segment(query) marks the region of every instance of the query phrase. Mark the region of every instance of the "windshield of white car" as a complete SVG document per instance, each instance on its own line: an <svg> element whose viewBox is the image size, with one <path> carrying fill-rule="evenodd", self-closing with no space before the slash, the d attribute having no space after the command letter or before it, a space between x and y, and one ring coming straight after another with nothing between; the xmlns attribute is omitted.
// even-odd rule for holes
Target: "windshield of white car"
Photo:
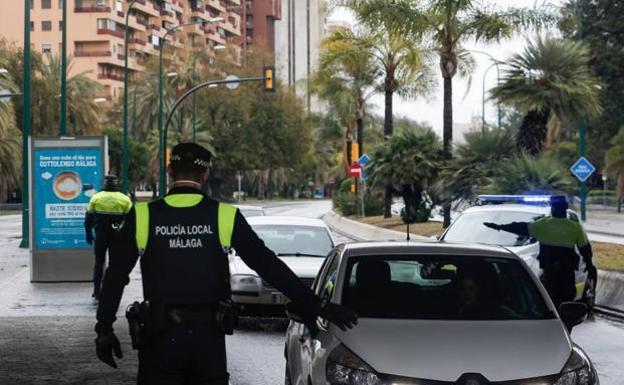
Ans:
<svg viewBox="0 0 624 385"><path fill-rule="evenodd" d="M362 318L461 320L532 320L551 319L555 317L529 274L519 261L513 259L466 256L370 256L349 258L345 286L343 291L342 304L352 309Z"/></svg>
<svg viewBox="0 0 624 385"><path fill-rule="evenodd" d="M333 247L333 243L327 230L321 227L284 225L252 225L252 228L265 243L267 247L277 254L285 256L311 256L324 258Z"/></svg>
<svg viewBox="0 0 624 385"><path fill-rule="evenodd" d="M509 232L495 230L488 227L484 226L485 221L497 224L507 224L513 222L532 222L544 216L539 214L526 212L512 211L489 210L487 211L479 211L464 213L452 224L444 235L443 241L462 243L479 243L509 247L522 246L531 244L537 241L530 237L517 235Z"/></svg>
<svg viewBox="0 0 624 385"><path fill-rule="evenodd" d="M257 209L239 209L239 210L244 217L247 218L262 216L265 216L265 214L263 210Z"/></svg>

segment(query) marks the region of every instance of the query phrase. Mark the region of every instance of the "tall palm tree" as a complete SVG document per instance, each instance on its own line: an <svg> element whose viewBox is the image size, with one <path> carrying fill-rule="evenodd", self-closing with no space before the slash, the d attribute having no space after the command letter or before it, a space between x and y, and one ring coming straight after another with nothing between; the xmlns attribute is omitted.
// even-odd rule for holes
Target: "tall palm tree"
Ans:
<svg viewBox="0 0 624 385"><path fill-rule="evenodd" d="M491 96L526 112L517 135L517 147L532 155L540 153L544 147L547 136L554 137L554 133L547 135L550 128L550 132L561 123L577 122L583 116L593 117L600 114L602 110L600 104L600 80L591 74L588 66L590 58L589 50L582 43L569 40L539 37L534 41L530 41L523 52L512 57L509 63L510 67L505 74L502 82L491 90Z"/></svg>
<svg viewBox="0 0 624 385"><path fill-rule="evenodd" d="M613 146L609 149L605 155L605 171L616 178L617 182L618 212L621 212L621 203L624 198L624 128L621 128L618 134L613 138L611 142Z"/></svg>
<svg viewBox="0 0 624 385"><path fill-rule="evenodd" d="M313 82L313 89L324 99L329 101L332 106L342 106L341 110L348 115L344 117L349 132L351 128L351 122L355 122L358 143L360 147L360 152L363 152L363 132L364 118L366 114L366 104L375 91L375 81L378 76L378 69L373 62L370 41L370 36L366 36L366 31L349 27L335 27L321 43L322 52L318 71Z"/></svg>
<svg viewBox="0 0 624 385"><path fill-rule="evenodd" d="M451 160L452 153L453 107L452 103L453 93L452 80L459 72L469 72L470 68L462 68L462 56L465 60L469 56L463 47L464 43L469 40L485 42L498 41L503 38L508 37L523 26L530 25L540 26L544 21L554 20L555 16L538 10L516 9L499 10L490 5L473 0L432 0L425 2L417 0L351 0L359 19L370 24L384 23L400 33L409 34L414 38L429 44L431 49L437 53L444 86L443 137L443 143L446 159ZM446 203L445 207L444 224L446 228L450 224L450 203Z"/></svg>
<svg viewBox="0 0 624 385"><path fill-rule="evenodd" d="M32 129L34 134L54 134L58 133L60 118L61 61L59 56L53 55L48 55L46 60L40 62L40 67L35 69L39 74L33 82L33 111L37 111L33 116ZM68 114L69 126L67 131L76 134L91 134L99 132L100 117L101 111L95 100L100 93L101 85L87 76L88 71L72 74L72 58L70 57L67 62Z"/></svg>
<svg viewBox="0 0 624 385"><path fill-rule="evenodd" d="M17 187L20 181L21 172L20 163L15 161L16 155L20 153L22 149L21 133L17 127L14 104L11 100L0 101L0 201L5 201L7 190ZM14 93L19 91L11 70L0 75L0 90L5 90ZM0 68L6 69L10 68L10 52L5 49L0 49Z"/></svg>

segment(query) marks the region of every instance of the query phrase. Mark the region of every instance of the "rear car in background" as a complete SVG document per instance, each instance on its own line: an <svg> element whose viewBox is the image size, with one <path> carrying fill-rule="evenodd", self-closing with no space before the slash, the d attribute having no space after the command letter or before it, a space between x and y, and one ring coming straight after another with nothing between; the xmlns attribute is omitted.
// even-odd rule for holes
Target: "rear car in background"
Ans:
<svg viewBox="0 0 624 385"><path fill-rule="evenodd" d="M263 208L258 206L242 205L235 205L239 210L244 217L247 218L255 217L260 216L266 216L265 212Z"/></svg>
<svg viewBox="0 0 624 385"><path fill-rule="evenodd" d="M542 273L537 258L539 251L539 245L536 239L529 237L525 237L503 231L497 231L483 225L484 221L499 224L505 224L513 222L532 222L550 215L550 196L481 195L478 200L480 204L466 209L460 214L440 237L440 241L456 243L478 243L502 246L510 250L523 259L537 277L541 277ZM582 300L590 307L594 306L595 298L594 292L595 282L588 278L583 261L579 254L580 261L579 268L576 273L577 300ZM573 211L568 209L568 218L579 223L579 216Z"/></svg>
<svg viewBox="0 0 624 385"><path fill-rule="evenodd" d="M248 217L248 222L252 228L265 243L268 248L275 252L278 256L306 285L311 286L325 258L334 246L335 242L328 227L322 220L302 217L268 216ZM236 255L232 254L230 258L230 266L232 297L233 301L241 306L244 314L255 315L284 315L284 305L290 300L269 283L263 280Z"/></svg>
<svg viewBox="0 0 624 385"><path fill-rule="evenodd" d="M590 359L570 338L568 330L585 320L589 308L583 303L569 302L556 309L543 287L521 259L505 248L482 245L461 245L433 242L374 242L340 245L329 254L314 284L313 290L324 299L353 309L359 316L358 324L348 331L343 331L321 318L302 323L293 305L287 306L291 320L287 331L285 351L286 361L285 385L599 385L598 378Z"/></svg>

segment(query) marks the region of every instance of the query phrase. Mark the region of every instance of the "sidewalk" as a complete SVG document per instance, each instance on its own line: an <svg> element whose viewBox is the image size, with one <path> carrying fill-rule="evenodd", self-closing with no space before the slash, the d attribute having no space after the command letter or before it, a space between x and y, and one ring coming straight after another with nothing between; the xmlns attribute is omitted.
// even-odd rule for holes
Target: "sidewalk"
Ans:
<svg viewBox="0 0 624 385"><path fill-rule="evenodd" d="M604 211L588 211L588 219L584 224L586 231L590 233L595 233L619 237L624 237L624 213L618 213L615 211Z"/></svg>

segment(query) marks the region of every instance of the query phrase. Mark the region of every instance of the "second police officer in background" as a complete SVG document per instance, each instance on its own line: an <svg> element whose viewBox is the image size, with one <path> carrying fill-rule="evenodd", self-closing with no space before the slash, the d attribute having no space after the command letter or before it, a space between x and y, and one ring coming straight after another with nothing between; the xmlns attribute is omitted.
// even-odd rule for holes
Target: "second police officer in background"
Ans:
<svg viewBox="0 0 624 385"><path fill-rule="evenodd" d="M217 202L201 193L201 186L207 179L211 154L204 148L194 143L184 143L173 147L169 169L173 187L165 198L148 204L139 204L129 213L112 249L110 264L105 277L97 314L96 333L96 349L99 359L116 368L113 351L118 358L122 357L120 344L112 328L124 287L129 281L129 275L140 256L144 296L147 305L141 306L147 315L143 332L145 338L139 346L139 384L197 384L228 385L228 375L226 366L225 335L229 327L220 322L227 311L227 302L230 296L229 265L226 248L232 246L244 261L264 279L315 316L321 316L345 330L357 322L356 315L350 310L328 302L322 302L258 237L235 207Z"/></svg>
<svg viewBox="0 0 624 385"><path fill-rule="evenodd" d="M110 249L114 227L118 226L132 207L132 202L126 195L119 191L118 180L117 176L113 175L106 175L104 179L104 185L103 189L91 197L87 209L85 221L86 240L88 244L93 244L95 240L94 249L95 258L93 276L94 289L92 297L98 300L106 259L106 253ZM95 239L93 235L93 230L95 230Z"/></svg>
<svg viewBox="0 0 624 385"><path fill-rule="evenodd" d="M580 223L567 218L568 203L564 196L552 196L551 201L551 216L542 218L530 223L524 222L515 222L507 224L484 223L484 225L493 229L506 231L523 236L537 239L540 249L538 258L543 274L543 284L557 308L562 302L573 301L576 296L576 286L575 271L578 270L580 261L575 248L578 249L586 265L585 269L595 286L597 278L597 271L592 260L592 250L588 239Z"/></svg>

